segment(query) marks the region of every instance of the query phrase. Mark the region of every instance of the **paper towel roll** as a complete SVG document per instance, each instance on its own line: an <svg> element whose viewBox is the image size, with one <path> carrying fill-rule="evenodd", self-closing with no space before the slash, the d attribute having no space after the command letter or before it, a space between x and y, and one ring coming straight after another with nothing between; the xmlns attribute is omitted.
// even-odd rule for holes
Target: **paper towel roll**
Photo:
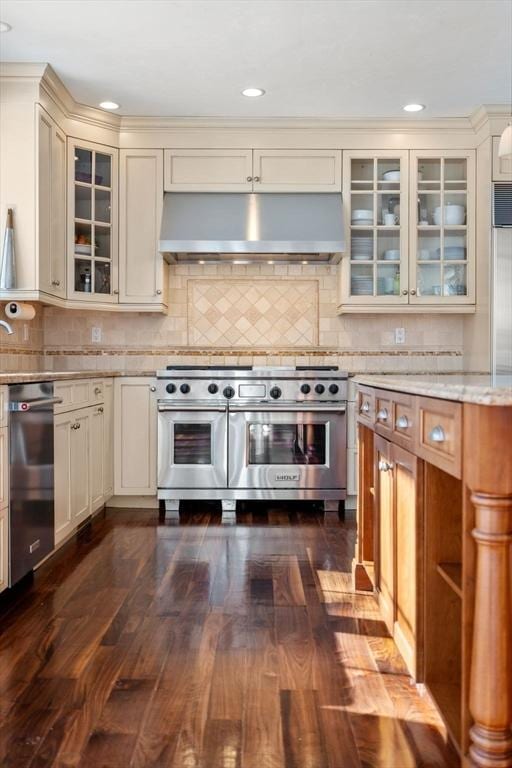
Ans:
<svg viewBox="0 0 512 768"><path fill-rule="evenodd" d="M11 319L28 320L32 320L36 313L35 308L29 304L21 302L8 302L5 307L5 313L7 317Z"/></svg>

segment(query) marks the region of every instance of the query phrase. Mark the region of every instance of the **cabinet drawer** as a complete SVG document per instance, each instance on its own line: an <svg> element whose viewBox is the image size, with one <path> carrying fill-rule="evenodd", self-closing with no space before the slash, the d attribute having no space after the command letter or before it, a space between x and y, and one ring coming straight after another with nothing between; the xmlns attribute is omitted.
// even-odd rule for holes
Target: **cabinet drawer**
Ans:
<svg viewBox="0 0 512 768"><path fill-rule="evenodd" d="M9 464L8 441L8 427L4 427L0 429L0 510L8 506L8 480Z"/></svg>
<svg viewBox="0 0 512 768"><path fill-rule="evenodd" d="M55 396L61 398L64 402L55 406L55 412L56 414L80 408L85 407L89 404L89 380L71 380L73 381L56 382L54 386L54 392Z"/></svg>
<svg viewBox="0 0 512 768"><path fill-rule="evenodd" d="M103 380L93 380L89 382L89 404L93 405L104 402L104 387Z"/></svg>
<svg viewBox="0 0 512 768"><path fill-rule="evenodd" d="M416 446L417 427L415 415L414 402L411 396L393 393L392 441L408 450L412 450Z"/></svg>
<svg viewBox="0 0 512 768"><path fill-rule="evenodd" d="M458 403L428 398L418 397L417 402L418 446L418 454L425 460L457 478L461 478L462 406Z"/></svg>
<svg viewBox="0 0 512 768"><path fill-rule="evenodd" d="M5 386L0 386L0 427L8 426L8 388Z"/></svg>
<svg viewBox="0 0 512 768"><path fill-rule="evenodd" d="M375 420L375 398L374 389L361 386L358 389L356 402L357 406L358 421L373 427Z"/></svg>
<svg viewBox="0 0 512 768"><path fill-rule="evenodd" d="M377 391L375 394L375 428L378 433L386 437L391 437L393 429L393 402L391 398L391 393L387 392L381 392Z"/></svg>

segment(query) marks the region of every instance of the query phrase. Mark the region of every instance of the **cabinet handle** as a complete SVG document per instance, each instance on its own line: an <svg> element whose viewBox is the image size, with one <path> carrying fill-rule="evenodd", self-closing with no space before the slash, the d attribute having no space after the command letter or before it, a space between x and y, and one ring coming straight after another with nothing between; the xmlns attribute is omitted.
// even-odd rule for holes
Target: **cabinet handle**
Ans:
<svg viewBox="0 0 512 768"><path fill-rule="evenodd" d="M416 295L416 291L417 290L413 289L410 291L411 295Z"/></svg>
<svg viewBox="0 0 512 768"><path fill-rule="evenodd" d="M365 401L362 405L359 412L367 414L369 412L370 408L369 402Z"/></svg>
<svg viewBox="0 0 512 768"><path fill-rule="evenodd" d="M162 294L162 290L158 289L156 291L156 295L160 295Z"/></svg>
<svg viewBox="0 0 512 768"><path fill-rule="evenodd" d="M402 290L402 295L406 295L408 294L408 290L407 289L403 289L405 290Z"/></svg>
<svg viewBox="0 0 512 768"><path fill-rule="evenodd" d="M97 395L101 394L102 390L100 387L95 387L94 392L95 395Z"/></svg>
<svg viewBox="0 0 512 768"><path fill-rule="evenodd" d="M104 412L104 408L103 407L99 407L98 409L98 413L102 413Z"/></svg>
<svg viewBox="0 0 512 768"><path fill-rule="evenodd" d="M251 176L247 176L246 180L248 181L246 182L249 182L253 181L253 177Z"/></svg>
<svg viewBox="0 0 512 768"><path fill-rule="evenodd" d="M52 285L57 287L60 286L60 280L52 280Z"/></svg>
<svg viewBox="0 0 512 768"><path fill-rule="evenodd" d="M428 438L433 442L441 443L446 440L446 436L443 427L440 425L436 425L430 432Z"/></svg>
<svg viewBox="0 0 512 768"><path fill-rule="evenodd" d="M402 429L408 429L410 425L408 417L406 415L402 415L397 418L396 423L396 427Z"/></svg>
<svg viewBox="0 0 512 768"><path fill-rule="evenodd" d="M151 392L155 392L156 390L156 386L150 386L150 390Z"/></svg>
<svg viewBox="0 0 512 768"><path fill-rule="evenodd" d="M258 176L254 176L253 181L256 182L260 182L260 177Z"/></svg>
<svg viewBox="0 0 512 768"><path fill-rule="evenodd" d="M385 408L378 410L377 416L377 420L382 421L387 421L388 419L388 412L386 408Z"/></svg>
<svg viewBox="0 0 512 768"><path fill-rule="evenodd" d="M119 294L119 290L115 289L111 292L115 295L118 295Z"/></svg>
<svg viewBox="0 0 512 768"><path fill-rule="evenodd" d="M378 461L378 467L379 471L386 472L387 472L393 469L393 464L382 459Z"/></svg>

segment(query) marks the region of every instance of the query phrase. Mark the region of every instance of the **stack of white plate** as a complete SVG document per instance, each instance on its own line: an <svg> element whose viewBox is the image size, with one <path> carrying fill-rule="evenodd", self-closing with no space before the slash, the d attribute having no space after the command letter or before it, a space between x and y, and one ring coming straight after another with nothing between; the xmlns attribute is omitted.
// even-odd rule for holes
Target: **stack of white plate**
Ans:
<svg viewBox="0 0 512 768"><path fill-rule="evenodd" d="M352 275L351 280L351 295L355 296L362 295L373 295L373 280L371 276L361 275Z"/></svg>
<svg viewBox="0 0 512 768"><path fill-rule="evenodd" d="M351 223L357 225L361 226L368 225L373 225L373 210L369 209L353 209L351 216Z"/></svg>
<svg viewBox="0 0 512 768"><path fill-rule="evenodd" d="M373 260L373 236L358 236L356 237L352 237L351 242L351 258L354 260Z"/></svg>

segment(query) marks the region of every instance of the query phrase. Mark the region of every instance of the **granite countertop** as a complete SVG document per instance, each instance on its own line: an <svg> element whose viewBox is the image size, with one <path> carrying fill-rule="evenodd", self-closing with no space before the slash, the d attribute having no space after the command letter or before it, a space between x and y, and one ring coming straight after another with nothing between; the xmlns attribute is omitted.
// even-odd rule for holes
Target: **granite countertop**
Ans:
<svg viewBox="0 0 512 768"><path fill-rule="evenodd" d="M121 371L110 371L97 370L93 371L68 371L64 372L54 371L12 372L0 373L0 385L8 384L25 383L47 381L62 381L76 379L96 379L113 377L142 376L156 376L156 371L139 370Z"/></svg>
<svg viewBox="0 0 512 768"><path fill-rule="evenodd" d="M462 374L408 375L382 375L360 374L353 378L354 383L384 389L393 390L411 394L482 405L512 406L512 376L504 375Z"/></svg>

